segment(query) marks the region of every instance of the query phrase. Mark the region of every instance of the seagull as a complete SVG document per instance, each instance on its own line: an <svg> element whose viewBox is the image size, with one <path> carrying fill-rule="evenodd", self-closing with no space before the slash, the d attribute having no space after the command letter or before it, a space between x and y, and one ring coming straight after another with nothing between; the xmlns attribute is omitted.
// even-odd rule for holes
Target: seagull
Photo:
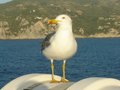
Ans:
<svg viewBox="0 0 120 90"><path fill-rule="evenodd" d="M76 53L77 49L77 43L74 37L72 30L72 21L70 17L67 15L63 14L58 16L54 19L52 19L48 21L48 24L56 24L57 26L56 32L52 33L47 35L45 39L44 39L42 43L41 50L44 56L48 58L51 62L51 64L52 78L51 83L62 82L68 82L68 80L66 78L66 71L65 73L66 65L66 61L70 58ZM62 67L62 71L63 75L61 79L61 81L59 81L55 80L54 75L54 61L56 60L62 60L63 62Z"/></svg>

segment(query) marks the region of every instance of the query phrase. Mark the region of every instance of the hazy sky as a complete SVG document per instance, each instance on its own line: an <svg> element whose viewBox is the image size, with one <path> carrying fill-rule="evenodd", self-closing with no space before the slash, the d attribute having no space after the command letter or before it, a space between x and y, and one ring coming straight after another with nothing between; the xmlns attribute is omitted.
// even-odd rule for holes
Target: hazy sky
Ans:
<svg viewBox="0 0 120 90"><path fill-rule="evenodd" d="M1 3L5 3L11 1L13 0L11 0L0 0L0 5Z"/></svg>

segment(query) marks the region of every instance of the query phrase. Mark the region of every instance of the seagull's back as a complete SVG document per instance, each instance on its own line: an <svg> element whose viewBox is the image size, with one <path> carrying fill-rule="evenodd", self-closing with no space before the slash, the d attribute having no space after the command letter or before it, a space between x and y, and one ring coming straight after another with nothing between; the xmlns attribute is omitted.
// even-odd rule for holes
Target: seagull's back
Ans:
<svg viewBox="0 0 120 90"><path fill-rule="evenodd" d="M54 36L55 32L51 32L53 33L48 34L44 40L43 41L41 47L41 51L42 51L48 47L51 43L50 44L50 39Z"/></svg>

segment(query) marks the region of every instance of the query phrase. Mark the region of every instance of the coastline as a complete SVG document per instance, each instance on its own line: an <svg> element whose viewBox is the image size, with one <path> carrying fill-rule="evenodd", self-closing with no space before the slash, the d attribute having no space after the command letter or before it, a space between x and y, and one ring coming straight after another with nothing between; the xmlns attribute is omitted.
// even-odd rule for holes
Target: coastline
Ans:
<svg viewBox="0 0 120 90"><path fill-rule="evenodd" d="M103 34L89 35L90 36L82 35L78 35L74 34L75 38L120 38L120 37L119 33L118 35L114 35L108 34L110 35ZM25 37L18 37L20 36L12 37L0 37L0 40L29 40L34 39L32 40L37 39L43 39L47 36L43 35L39 35L41 36L28 37L27 36Z"/></svg>
<svg viewBox="0 0 120 90"><path fill-rule="evenodd" d="M120 35L103 35L105 36L101 35L93 35L85 36L75 35L75 38L120 38Z"/></svg>

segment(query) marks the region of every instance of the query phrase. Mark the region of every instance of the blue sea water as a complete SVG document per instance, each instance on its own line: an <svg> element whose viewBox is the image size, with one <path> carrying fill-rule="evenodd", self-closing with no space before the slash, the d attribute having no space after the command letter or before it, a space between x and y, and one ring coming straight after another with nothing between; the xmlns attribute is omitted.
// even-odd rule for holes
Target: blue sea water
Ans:
<svg viewBox="0 0 120 90"><path fill-rule="evenodd" d="M120 79L120 38L108 38L104 39L77 39L78 46L78 50L75 56L70 59L67 63L66 73L67 75L67 79L69 79L71 81L76 81L89 77L109 77L113 78ZM0 40L0 88L2 87L10 81L22 75L33 73L51 73L50 66L50 61L45 58L41 53L40 49L40 45L42 40ZM62 75L61 68L62 61L56 61L55 64L55 73L58 75Z"/></svg>

